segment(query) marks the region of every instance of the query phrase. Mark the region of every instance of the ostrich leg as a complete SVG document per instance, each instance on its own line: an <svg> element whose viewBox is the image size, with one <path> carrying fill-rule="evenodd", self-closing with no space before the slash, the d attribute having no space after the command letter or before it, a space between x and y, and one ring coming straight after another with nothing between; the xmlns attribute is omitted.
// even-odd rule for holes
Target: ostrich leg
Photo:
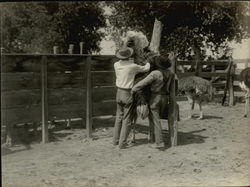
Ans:
<svg viewBox="0 0 250 187"><path fill-rule="evenodd" d="M249 114L249 109L250 105L249 107L250 103L249 104L250 100L249 102L250 98L250 88L247 88L247 90L245 96L245 108L244 117L250 117L248 116Z"/></svg>
<svg viewBox="0 0 250 187"><path fill-rule="evenodd" d="M203 119L203 114L202 107L202 103L200 102L198 103L199 107L200 114L198 119L201 120Z"/></svg>
<svg viewBox="0 0 250 187"><path fill-rule="evenodd" d="M190 108L189 113L187 119L191 119L192 117L192 111L194 108L194 100L193 100L191 95L187 94L188 101L190 105Z"/></svg>

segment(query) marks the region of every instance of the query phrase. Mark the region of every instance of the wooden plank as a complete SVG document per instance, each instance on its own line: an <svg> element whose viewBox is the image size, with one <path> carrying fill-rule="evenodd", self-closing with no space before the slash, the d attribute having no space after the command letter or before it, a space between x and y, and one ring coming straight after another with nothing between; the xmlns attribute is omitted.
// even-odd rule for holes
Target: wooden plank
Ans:
<svg viewBox="0 0 250 187"><path fill-rule="evenodd" d="M114 69L114 63L119 60L114 56L94 56L90 59L92 60L91 65L91 70L94 71L105 71L103 70L109 71L113 71Z"/></svg>
<svg viewBox="0 0 250 187"><path fill-rule="evenodd" d="M59 120L60 119L67 119L80 118L87 118L86 114L87 110L87 108L85 104L84 106L80 103L76 103L78 104L59 105L57 105L49 106L49 120L55 119ZM116 101L114 100L110 100L112 101L102 102L92 103L92 117L110 115L115 115L116 109Z"/></svg>
<svg viewBox="0 0 250 187"><path fill-rule="evenodd" d="M216 76L215 77L219 76L220 77L225 77L227 74L227 72L201 72L200 75L200 77L208 78L212 77Z"/></svg>
<svg viewBox="0 0 250 187"><path fill-rule="evenodd" d="M92 85L91 78L92 80L91 67L91 58L90 56L87 60L86 69L86 123L87 137L89 137L89 139L92 135L92 122L93 124L92 117Z"/></svg>
<svg viewBox="0 0 250 187"><path fill-rule="evenodd" d="M213 87L218 88L222 88L220 87L224 88L225 86L224 80L223 82L213 83L212 84Z"/></svg>
<svg viewBox="0 0 250 187"><path fill-rule="evenodd" d="M234 84L234 86L239 86L240 82L241 81L236 81L235 79ZM234 78L235 78L235 77L234 76Z"/></svg>
<svg viewBox="0 0 250 187"><path fill-rule="evenodd" d="M115 100L112 100L104 102L93 103L93 111L92 115L93 117L97 116L114 115L115 115L116 111L116 102Z"/></svg>
<svg viewBox="0 0 250 187"><path fill-rule="evenodd" d="M2 92L1 97L2 102L1 109L6 109L18 107L25 107L23 108L30 107L36 105L40 105L41 103L41 91L38 89L34 90L26 90L10 91L6 91Z"/></svg>
<svg viewBox="0 0 250 187"><path fill-rule="evenodd" d="M177 77L180 78L188 76L195 76L195 73L193 72L183 72L185 73L180 72L176 72Z"/></svg>
<svg viewBox="0 0 250 187"><path fill-rule="evenodd" d="M48 72L59 72L72 71L76 71L83 70L84 69L87 57L83 56L61 56L55 55L53 56L48 56Z"/></svg>
<svg viewBox="0 0 250 187"><path fill-rule="evenodd" d="M214 61L200 61L201 63L201 65L214 65L227 66L228 64L228 60L218 60ZM177 65L194 65L196 61L194 60L185 61L181 60L178 60L177 63Z"/></svg>
<svg viewBox="0 0 250 187"><path fill-rule="evenodd" d="M93 102L99 102L107 100L115 100L116 96L116 94L117 88L113 86L114 87L105 87L93 88L92 96Z"/></svg>
<svg viewBox="0 0 250 187"><path fill-rule="evenodd" d="M39 105L36 106L26 107L27 108L23 107L8 109L2 109L1 112L2 113L2 117L1 122L2 120L2 125L6 126L9 125L23 123L36 122L40 122L41 120L41 106Z"/></svg>
<svg viewBox="0 0 250 187"><path fill-rule="evenodd" d="M185 101L187 101L188 100L186 96L176 96L176 102Z"/></svg>
<svg viewBox="0 0 250 187"><path fill-rule="evenodd" d="M13 56L9 56L3 55L1 61L1 72L40 72L40 68L41 56L34 56L30 55L22 56L17 55Z"/></svg>
<svg viewBox="0 0 250 187"><path fill-rule="evenodd" d="M48 141L48 98L47 87L48 89L47 82L47 58L45 55L42 59L41 66L41 93L42 99L41 97L42 103L42 137L42 143L47 143Z"/></svg>
<svg viewBox="0 0 250 187"><path fill-rule="evenodd" d="M85 95L85 89L79 88L64 88L62 89L49 89L48 92L48 104L51 105L55 105L72 104L77 104L81 103L83 104L86 102L82 100Z"/></svg>
<svg viewBox="0 0 250 187"><path fill-rule="evenodd" d="M199 77L210 78L215 76L215 77L219 76L224 77L228 74L225 72L200 72L199 75ZM178 78L189 76L195 76L195 72L184 72L186 73L177 72L176 75L177 73Z"/></svg>
<svg viewBox="0 0 250 187"><path fill-rule="evenodd" d="M36 105L38 106L27 107L27 108L22 107L9 109L3 109L2 111L3 119L2 117L2 122L4 125L9 124L29 123L30 122L41 122L41 106ZM80 104L71 104L69 105L57 105L49 106L48 111L48 120L62 119L66 119L83 117L82 107L84 107Z"/></svg>
<svg viewBox="0 0 250 187"><path fill-rule="evenodd" d="M83 107L85 107L85 104L84 106L80 103L75 103L77 104L72 104L54 105L50 105L48 109L49 113L49 120L54 120L67 119L80 118L84 118L85 116L85 114L83 112Z"/></svg>
<svg viewBox="0 0 250 187"><path fill-rule="evenodd" d="M75 71L71 72L67 72L69 73L61 72L48 73L48 88L83 88L83 85L85 88L86 82L86 77L84 76L84 72L80 71ZM84 79L82 78L85 77Z"/></svg>
<svg viewBox="0 0 250 187"><path fill-rule="evenodd" d="M92 72L92 77L93 87L98 86L114 86L115 84L115 80L116 80L115 76L115 72L113 71L96 71Z"/></svg>
<svg viewBox="0 0 250 187"><path fill-rule="evenodd" d="M4 91L27 89L39 89L41 85L40 86L41 78L40 73L28 72L21 72L17 73L2 73L1 76L1 90Z"/></svg>
<svg viewBox="0 0 250 187"><path fill-rule="evenodd" d="M5 91L1 93L2 103L1 108L4 109L19 107L30 107L34 105L40 105L41 103L41 92L38 88L34 90L27 90L9 91ZM85 100L86 94L86 90L82 88L62 88L58 89L48 89L48 103L49 105L53 105L74 104L81 103L85 105ZM93 94L92 92L93 102L100 102L104 101L113 100L116 98L116 87L101 87L97 88L93 88Z"/></svg>
<svg viewBox="0 0 250 187"><path fill-rule="evenodd" d="M234 59L233 62L237 64L238 63L245 63L243 64L248 63L250 63L250 58L246 59Z"/></svg>

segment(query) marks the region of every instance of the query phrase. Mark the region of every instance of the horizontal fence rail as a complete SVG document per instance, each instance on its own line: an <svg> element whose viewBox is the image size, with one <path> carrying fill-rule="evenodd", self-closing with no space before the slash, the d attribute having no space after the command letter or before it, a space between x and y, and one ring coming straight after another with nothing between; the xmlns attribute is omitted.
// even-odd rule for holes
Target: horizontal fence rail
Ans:
<svg viewBox="0 0 250 187"><path fill-rule="evenodd" d="M42 123L43 135L43 142L49 141L48 134L48 121L66 119L81 118L89 133L88 136L91 136L91 117L107 115L115 115L116 109L116 98L115 75L113 65L117 60L115 56L111 55L75 55L59 54L55 55L51 54L3 54L1 60L1 126L4 126L31 122ZM221 81L213 83L217 95L223 95L223 91L226 84L227 69L229 62L228 60L220 60L216 61L202 61L199 76L204 78L211 79L219 76ZM238 86L238 74L237 71L233 74L234 79L233 90L242 93ZM175 65L193 66L195 61L177 61ZM249 67L250 58L243 60L233 60L234 64L241 63ZM193 72L176 72L178 78L196 74ZM177 102L186 98L182 96L176 96Z"/></svg>

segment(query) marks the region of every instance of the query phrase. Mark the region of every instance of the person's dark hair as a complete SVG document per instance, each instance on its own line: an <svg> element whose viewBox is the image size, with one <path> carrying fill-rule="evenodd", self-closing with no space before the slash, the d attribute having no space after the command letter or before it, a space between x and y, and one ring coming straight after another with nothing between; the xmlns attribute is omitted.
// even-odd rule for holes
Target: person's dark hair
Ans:
<svg viewBox="0 0 250 187"><path fill-rule="evenodd" d="M168 57L164 55L159 55L161 56L156 56L155 59L155 63L157 67L162 69L166 69L170 67L171 67L171 63Z"/></svg>

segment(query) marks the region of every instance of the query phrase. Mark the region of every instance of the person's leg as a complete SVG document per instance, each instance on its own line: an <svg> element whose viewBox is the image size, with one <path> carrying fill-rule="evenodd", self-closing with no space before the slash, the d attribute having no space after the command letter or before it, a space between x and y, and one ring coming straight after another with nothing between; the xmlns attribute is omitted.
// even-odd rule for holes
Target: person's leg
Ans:
<svg viewBox="0 0 250 187"><path fill-rule="evenodd" d="M118 88L117 92L116 97L117 106L116 117L114 128L113 137L113 143L114 145L118 145L119 143L120 134L122 123L124 113L123 108L121 101L121 92Z"/></svg>
<svg viewBox="0 0 250 187"><path fill-rule="evenodd" d="M119 147L122 148L126 145L127 141L127 138L130 132L132 123L132 119L131 115L132 109L131 111L132 105L132 97L130 91L128 91L124 90L121 98L124 105L123 106L124 115L123 116L122 126L120 136L119 143Z"/></svg>
<svg viewBox="0 0 250 187"><path fill-rule="evenodd" d="M149 121L149 129L148 136L148 140L150 143L154 143L155 142L154 127L153 114L150 108L148 117Z"/></svg>
<svg viewBox="0 0 250 187"><path fill-rule="evenodd" d="M114 145L118 145L119 143L120 134L122 125L123 116L124 112L123 114L123 109L121 105L122 104L117 103L116 119L115 122L113 136L113 143Z"/></svg>
<svg viewBox="0 0 250 187"><path fill-rule="evenodd" d="M151 119L151 124L154 128L155 141L156 145L156 146L163 147L164 147L163 137L162 132L162 128L159 114L160 108L161 99L161 95L152 95L152 97L150 101Z"/></svg>

